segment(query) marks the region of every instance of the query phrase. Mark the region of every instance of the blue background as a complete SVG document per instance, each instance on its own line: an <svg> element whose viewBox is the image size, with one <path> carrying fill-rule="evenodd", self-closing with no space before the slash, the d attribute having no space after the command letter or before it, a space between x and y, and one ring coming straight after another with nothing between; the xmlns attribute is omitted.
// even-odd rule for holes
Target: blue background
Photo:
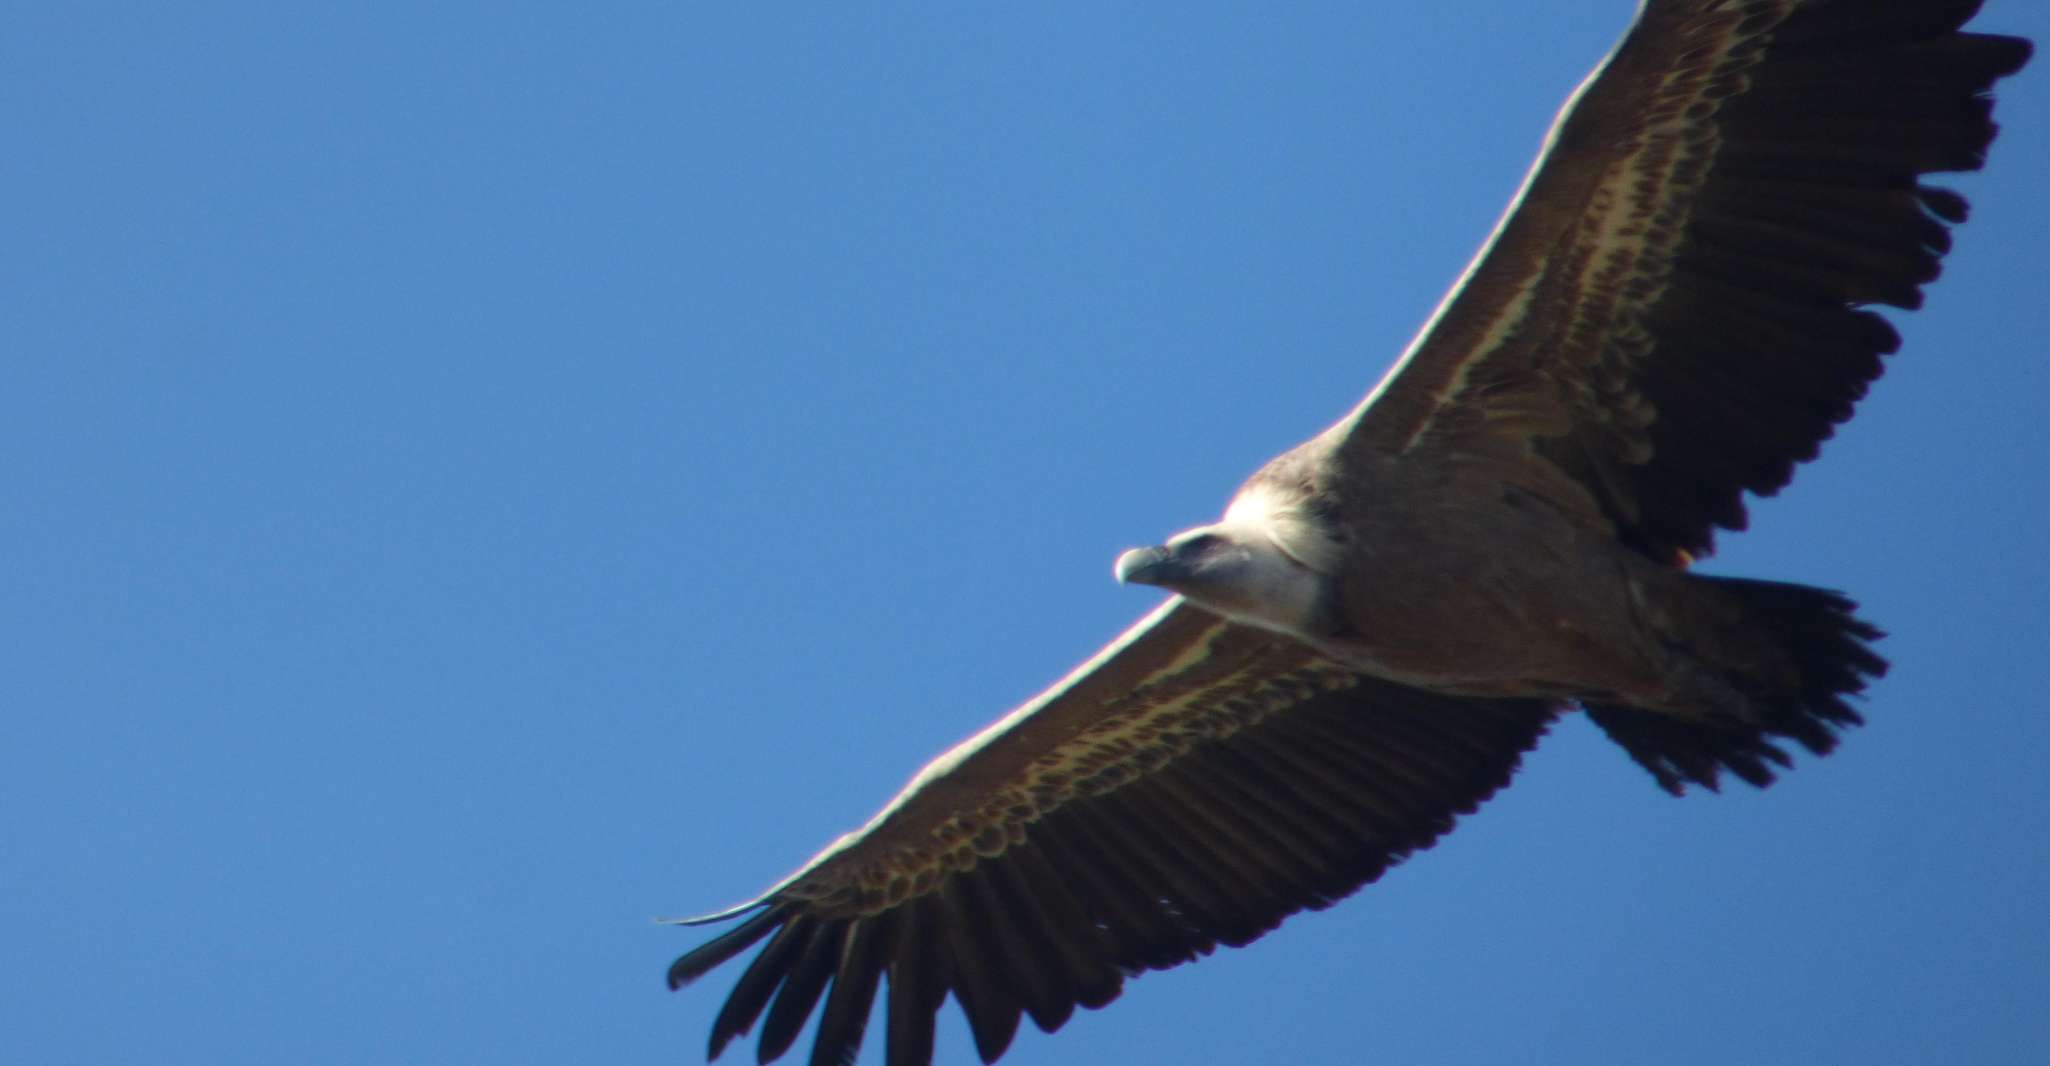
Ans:
<svg viewBox="0 0 2050 1066"><path fill-rule="evenodd" d="M0 982L0 1060L23 1063L691 1063L736 967L672 996L661 971L702 935L649 923L743 899L867 816L924 760L1069 669L1156 601L1109 578L1117 551L1212 517L1251 469L1346 411L1401 348L1491 226L1561 100L1624 27L1624 2L1421 5L755 5L7 5L0 33L0 490L0 894L8 908ZM1925 312L1900 318L1907 346L1858 418L1711 566L1850 589L1886 629L1894 670L1864 707L1872 724L1770 790L1672 800L1577 717L1556 730L1510 789L1439 846L1329 913L1294 920L1254 948L1144 979L1053 1038L1022 1032L1008 1063L2014 1062L2050 1046L2050 616L2047 611L2050 72L2043 60L2004 87L1990 173L1957 181L1976 206ZM2050 9L1994 0L1978 26L2050 39ZM950 1005L941 1060L973 1056Z"/></svg>

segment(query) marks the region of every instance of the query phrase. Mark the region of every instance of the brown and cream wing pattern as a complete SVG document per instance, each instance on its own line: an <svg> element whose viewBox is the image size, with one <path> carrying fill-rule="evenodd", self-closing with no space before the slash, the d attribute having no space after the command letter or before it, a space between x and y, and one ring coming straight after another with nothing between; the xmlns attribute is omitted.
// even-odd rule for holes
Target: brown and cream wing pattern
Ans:
<svg viewBox="0 0 2050 1066"><path fill-rule="evenodd" d="M932 763L881 813L746 908L744 922L677 960L670 983L682 985L765 940L715 1020L711 1053L759 1025L763 1061L784 1054L824 999L813 1062L851 1061L880 985L887 983L887 1061L928 1062L936 1013L950 992L961 1006L985 1060L1003 1053L1023 1016L1051 1032L1078 1006L1099 1007L1117 997L1125 977L1253 941L1293 912L1329 905L1437 838L1505 782L1556 712L1542 700L1463 700L1356 675L1292 642L1172 601L1053 689Z"/></svg>
<svg viewBox="0 0 2050 1066"><path fill-rule="evenodd" d="M1680 562L1711 550L1714 527L1743 528L1742 492L1775 493L1845 418L1899 342L1894 329L1867 304L1916 308L1966 207L1959 195L1919 183L1925 173L1978 169L1994 133L1988 90L2029 56L2025 40L1958 32L1977 0L1911 4L1807 0L1652 0L1617 50L1567 103L1525 185L1486 246L1405 355L1361 406L1334 429L1345 452L1481 454L1540 469L1504 474L1526 485L1551 480L1557 500L1659 561Z"/></svg>

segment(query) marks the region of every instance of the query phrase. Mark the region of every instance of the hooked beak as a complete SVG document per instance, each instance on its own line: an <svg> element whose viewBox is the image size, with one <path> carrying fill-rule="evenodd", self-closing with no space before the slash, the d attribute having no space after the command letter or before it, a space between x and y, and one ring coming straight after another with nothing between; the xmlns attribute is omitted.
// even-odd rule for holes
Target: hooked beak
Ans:
<svg viewBox="0 0 2050 1066"><path fill-rule="evenodd" d="M1168 549L1161 547L1147 547L1128 550L1117 558L1114 571L1118 582L1165 586L1185 576L1182 564Z"/></svg>

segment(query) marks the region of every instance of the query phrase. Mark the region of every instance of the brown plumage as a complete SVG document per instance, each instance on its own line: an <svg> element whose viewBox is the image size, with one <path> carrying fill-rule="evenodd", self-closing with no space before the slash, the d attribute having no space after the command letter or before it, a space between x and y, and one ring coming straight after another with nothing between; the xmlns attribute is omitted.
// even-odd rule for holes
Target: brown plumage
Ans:
<svg viewBox="0 0 2050 1066"><path fill-rule="evenodd" d="M1119 577L1180 593L1062 681L922 770L884 811L749 904L693 922L743 919L671 966L676 988L758 946L714 1023L710 1054L759 1025L762 1061L780 1057L817 1012L813 1063L851 1061L879 994L889 1063L928 1063L936 1011L953 996L985 1061L1000 1057L1025 1017L1046 1032L1117 997L1126 977L1255 940L1294 912L1330 905L1433 841L1504 784L1556 715L1577 704L1668 791L1717 786L1725 772L1761 787L1791 763L1785 744L1825 754L1859 717L1848 701L1886 666L1867 646L1879 635L1841 595L1804 586L1692 575L1686 567L1745 522L1744 493L1775 493L1849 414L1899 340L1867 304L1917 307L1966 205L1921 176L1978 167L1994 134L1989 89L2030 55L2026 41L1960 32L1975 0L1651 0L1617 50L1576 95L1498 231L1404 356L1353 413L1249 479L1220 520L1119 559Z"/></svg>

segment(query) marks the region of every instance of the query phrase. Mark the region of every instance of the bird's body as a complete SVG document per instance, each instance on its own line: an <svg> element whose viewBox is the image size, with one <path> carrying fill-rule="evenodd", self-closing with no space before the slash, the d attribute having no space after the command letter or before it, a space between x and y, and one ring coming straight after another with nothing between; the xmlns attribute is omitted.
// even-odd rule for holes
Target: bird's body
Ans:
<svg viewBox="0 0 2050 1066"><path fill-rule="evenodd" d="M1023 1016L1048 1031L1116 997L1126 977L1253 941L1293 912L1329 905L1434 840L1503 785L1556 716L1577 706L1671 793L1736 777L1762 787L1792 763L1786 743L1825 755L1859 718L1849 702L1886 668L1849 599L1820 588L1695 574L1718 529L1742 529L1745 494L1773 494L1853 410L1899 337L1868 304L1917 307L1967 206L1921 176L1978 167L1994 134L1989 89L2030 55L2024 40L1961 31L1975 0L1649 0L1620 46L1569 101L1509 213L1408 351L1350 414L1256 472L1215 521L1121 556L1117 577L1179 594L1054 686L925 767L883 811L750 903L693 922L748 918L675 962L669 980L678 987L760 943L713 1026L711 1053L761 1022L761 1060L781 1056L819 1007L814 1062L847 1061L884 986L890 1063L928 1062L936 1011L952 996L987 1062L1003 1053Z"/></svg>
<svg viewBox="0 0 2050 1066"><path fill-rule="evenodd" d="M1737 681L1765 691L1799 685L1799 667L1768 636L1730 585L1656 563L1619 544L1600 518L1501 477L1500 465L1480 457L1368 455L1330 462L1328 434L1284 454L1248 480L1218 523L1186 531L1159 549L1139 549L1120 560L1120 579L1163 585L1234 621L1283 633L1356 670L1434 691L1480 697L1556 697L1620 705L1687 718L1757 722L1772 712L1744 696ZM1236 556L1225 565L1175 567L1175 547L1194 544L1205 556Z"/></svg>
<svg viewBox="0 0 2050 1066"><path fill-rule="evenodd" d="M1616 669L1643 656L1625 653L1633 627L1603 626L1604 632L1586 632L1587 619L1620 620L1640 584L1665 575L1570 521L1545 500L1497 483L1486 465L1452 460L1420 464L1374 455L1343 468L1348 490L1331 493L1330 528L1344 531L1333 554L1340 562L1326 582L1323 630L1297 634L1327 654L1367 672L1421 687L1469 695L1503 696L1613 689ZM1583 660L1588 648L1612 648L1608 667ZM1253 491L1264 494L1277 492L1263 476ZM1184 593L1199 604L1211 605L1199 589ZM1520 546L1513 555L1497 549L1503 543Z"/></svg>

